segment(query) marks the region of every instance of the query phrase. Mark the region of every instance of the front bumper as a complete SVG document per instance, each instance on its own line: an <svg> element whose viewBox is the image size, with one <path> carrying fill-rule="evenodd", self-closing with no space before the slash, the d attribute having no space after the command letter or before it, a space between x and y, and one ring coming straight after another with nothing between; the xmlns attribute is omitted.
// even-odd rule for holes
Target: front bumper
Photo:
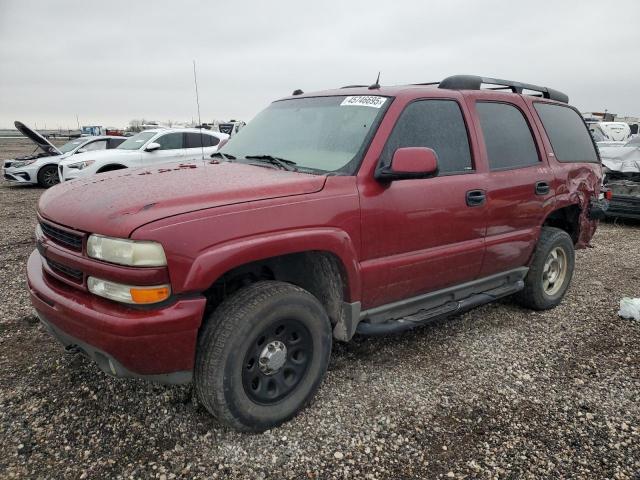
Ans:
<svg viewBox="0 0 640 480"><path fill-rule="evenodd" d="M95 361L102 370L111 375L122 377L140 377L164 383L185 383L191 381L195 358L197 335L203 318L206 300L203 296L177 299L171 304L154 309L133 308L103 299L60 282L43 270L43 258L37 250L30 255L27 266L27 275L31 301L39 317L49 332L66 347L73 346Z"/></svg>
<svg viewBox="0 0 640 480"><path fill-rule="evenodd" d="M38 167L33 167L28 166L24 167L16 167L18 168L11 167L7 168L3 168L3 178L7 181L14 183L31 184L37 183L37 179Z"/></svg>

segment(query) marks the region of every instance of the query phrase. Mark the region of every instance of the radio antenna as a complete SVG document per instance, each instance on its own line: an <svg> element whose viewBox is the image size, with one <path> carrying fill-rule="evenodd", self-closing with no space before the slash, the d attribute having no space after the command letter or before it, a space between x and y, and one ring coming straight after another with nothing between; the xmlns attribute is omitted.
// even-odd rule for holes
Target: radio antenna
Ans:
<svg viewBox="0 0 640 480"><path fill-rule="evenodd" d="M378 76L377 77L376 82L368 87L369 90L378 89L380 89L380 83L379 85L380 76L380 72L378 72Z"/></svg>
<svg viewBox="0 0 640 480"><path fill-rule="evenodd" d="M196 70L196 63L193 59L193 69L196 99L198 116L200 133L201 147L201 153L203 163L204 161L204 139L202 129L203 128L201 120L200 111L199 99L197 79Z"/></svg>

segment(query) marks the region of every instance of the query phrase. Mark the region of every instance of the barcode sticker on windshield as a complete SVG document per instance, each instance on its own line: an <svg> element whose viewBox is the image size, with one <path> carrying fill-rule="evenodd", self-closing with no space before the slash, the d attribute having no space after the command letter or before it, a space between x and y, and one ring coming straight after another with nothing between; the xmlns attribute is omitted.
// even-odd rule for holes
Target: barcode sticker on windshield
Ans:
<svg viewBox="0 0 640 480"><path fill-rule="evenodd" d="M379 96L349 96L342 101L341 106L366 106L376 108L381 108L384 104L387 98Z"/></svg>

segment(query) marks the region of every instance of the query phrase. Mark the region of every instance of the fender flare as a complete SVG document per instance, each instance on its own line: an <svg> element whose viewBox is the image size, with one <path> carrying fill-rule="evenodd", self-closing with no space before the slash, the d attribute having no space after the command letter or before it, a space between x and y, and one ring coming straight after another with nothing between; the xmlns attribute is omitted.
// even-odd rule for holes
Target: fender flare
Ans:
<svg viewBox="0 0 640 480"><path fill-rule="evenodd" d="M340 228L309 228L275 232L236 239L213 246L203 251L193 262L184 282L184 291L204 291L225 273L237 267L253 262L283 255L313 251L327 252L335 255L342 264L346 276L345 301L358 301L361 296L361 284L360 269L356 250L349 235Z"/></svg>

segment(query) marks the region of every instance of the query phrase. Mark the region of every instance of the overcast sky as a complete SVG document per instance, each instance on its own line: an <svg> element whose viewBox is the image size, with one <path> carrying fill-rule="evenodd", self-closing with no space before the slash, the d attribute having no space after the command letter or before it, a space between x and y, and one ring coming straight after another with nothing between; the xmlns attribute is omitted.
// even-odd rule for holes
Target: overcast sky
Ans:
<svg viewBox="0 0 640 480"><path fill-rule="evenodd" d="M264 1L242 0L189 2L184 0L158 1L57 1L0 0L0 128L12 126L17 119L40 128L75 127L77 113L81 123L124 127L133 118L186 121L197 118L191 60L197 61L202 121L236 118L248 121L273 99L290 94L296 88L310 91L357 83L372 83L380 69L382 85L434 81L456 73L478 74L544 85L566 92L573 104L583 111L604 111L640 116L640 0L594 1L583 0L525 1L504 0L428 1L420 0L366 1Z"/></svg>

